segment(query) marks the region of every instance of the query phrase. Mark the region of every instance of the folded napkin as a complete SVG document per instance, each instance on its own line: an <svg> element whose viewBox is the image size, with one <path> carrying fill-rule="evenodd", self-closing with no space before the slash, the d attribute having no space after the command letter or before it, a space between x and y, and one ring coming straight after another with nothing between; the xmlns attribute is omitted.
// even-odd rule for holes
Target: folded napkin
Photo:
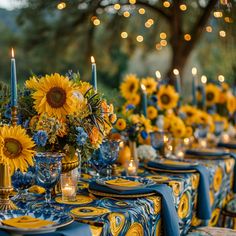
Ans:
<svg viewBox="0 0 236 236"><path fill-rule="evenodd" d="M195 156L206 156L210 158L211 157L218 157L225 156L225 152L226 153L224 150L216 149L189 149L185 151L185 154ZM227 155L229 155L228 153Z"/></svg>
<svg viewBox="0 0 236 236"><path fill-rule="evenodd" d="M233 143L229 143L219 142L217 146L220 147L222 147L230 149L236 149L236 143L235 142Z"/></svg>
<svg viewBox="0 0 236 236"><path fill-rule="evenodd" d="M136 187L142 185L140 182L133 181L126 179L120 178L115 179L107 180L105 183L109 185L119 186L124 187Z"/></svg>
<svg viewBox="0 0 236 236"><path fill-rule="evenodd" d="M89 189L97 191L109 193L114 194L128 195L133 194L142 194L154 192L161 196L162 198L161 202L162 204L162 208L161 206L164 228L164 232L166 236L179 236L180 234L179 229L178 218L176 210L174 204L174 200L172 195L172 191L170 187L164 184L157 185L157 184L152 185L145 188L143 187L141 188L137 188L129 190L117 190L107 187L109 186L100 185L95 181L91 181L89 185Z"/></svg>
<svg viewBox="0 0 236 236"><path fill-rule="evenodd" d="M162 169L167 171L168 173L168 170L184 170L182 171L189 170L195 170L200 173L200 178L198 190L197 209L197 216L198 218L203 220L207 220L211 218L211 209L210 202L209 189L210 191L209 182L209 172L206 167L200 165L196 165L189 163L189 165L175 165L175 166L162 163L158 162L150 161L147 164L148 167Z"/></svg>
<svg viewBox="0 0 236 236"><path fill-rule="evenodd" d="M53 225L54 223L54 222L46 220L41 220L43 219L36 218L29 216L19 216L21 217L12 218L5 220L1 221L2 224L13 227L20 228L27 228L32 229L41 228L47 226Z"/></svg>

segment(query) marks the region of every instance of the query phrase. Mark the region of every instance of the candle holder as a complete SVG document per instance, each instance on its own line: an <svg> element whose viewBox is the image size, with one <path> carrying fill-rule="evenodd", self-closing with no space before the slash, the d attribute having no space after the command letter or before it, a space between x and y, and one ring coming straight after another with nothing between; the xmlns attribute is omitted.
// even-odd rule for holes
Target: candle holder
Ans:
<svg viewBox="0 0 236 236"><path fill-rule="evenodd" d="M72 172L66 173L61 174L61 187L62 197L62 201L76 201L77 185L77 175L74 174L73 171Z"/></svg>
<svg viewBox="0 0 236 236"><path fill-rule="evenodd" d="M11 117L12 126L16 126L17 124L18 119L17 116L17 107L16 106L12 106L11 108L11 112L12 118Z"/></svg>
<svg viewBox="0 0 236 236"><path fill-rule="evenodd" d="M13 188L11 184L11 178L10 174L9 165L4 163L0 163L0 211L5 211L18 209L18 208L10 199L10 194L12 193L13 189Z"/></svg>

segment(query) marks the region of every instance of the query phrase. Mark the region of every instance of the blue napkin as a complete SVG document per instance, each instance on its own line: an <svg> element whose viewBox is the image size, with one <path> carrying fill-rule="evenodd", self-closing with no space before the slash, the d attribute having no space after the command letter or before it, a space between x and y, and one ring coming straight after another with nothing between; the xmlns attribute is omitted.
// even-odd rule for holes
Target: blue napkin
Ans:
<svg viewBox="0 0 236 236"><path fill-rule="evenodd" d="M67 226L57 230L57 231L50 233L43 234L44 236L75 236L73 235L80 236L92 236L90 229L88 224L85 224L77 222L73 222L73 223ZM1 230L0 231L0 235L3 236L11 236L11 234L5 231ZM30 235L32 234L26 234L29 236L39 236L43 235L39 233L40 234L36 234Z"/></svg>
<svg viewBox="0 0 236 236"><path fill-rule="evenodd" d="M200 173L200 178L198 190L197 209L197 216L198 218L203 220L207 220L211 218L211 212L210 199L209 192L210 188L209 183L209 172L206 167L199 165L191 165L191 163L187 166L177 165L175 166L162 163L155 162L150 160L147 164L148 167L157 168L168 171L169 170L195 170Z"/></svg>
<svg viewBox="0 0 236 236"><path fill-rule="evenodd" d="M134 194L143 194L148 193L155 192L159 195L161 195L162 199L161 201L162 205L161 210L162 208L162 215L164 227L163 226L164 230L165 236L179 236L180 234L179 229L178 218L176 210L174 204L174 200L172 195L172 191L170 187L164 184L156 185L149 186L145 188L136 189L128 190L122 190L124 191L112 189L106 186L97 184L96 181L91 181L89 185L89 189L108 193L125 195Z"/></svg>
<svg viewBox="0 0 236 236"><path fill-rule="evenodd" d="M218 143L219 144L216 146L221 147L232 149L236 149L236 143L225 143L222 142Z"/></svg>
<svg viewBox="0 0 236 236"><path fill-rule="evenodd" d="M220 157L225 155L225 152L222 150L217 150L214 152L206 151L202 150L201 152L201 149L197 150L198 149L188 149L190 150L186 150L185 152L187 155L200 156L206 156L210 158L211 157ZM228 153L227 155L229 155Z"/></svg>

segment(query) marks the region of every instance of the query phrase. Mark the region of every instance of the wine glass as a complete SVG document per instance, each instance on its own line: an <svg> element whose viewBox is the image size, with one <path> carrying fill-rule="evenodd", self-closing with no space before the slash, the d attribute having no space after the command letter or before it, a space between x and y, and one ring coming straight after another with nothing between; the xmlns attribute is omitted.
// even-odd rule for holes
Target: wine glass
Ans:
<svg viewBox="0 0 236 236"><path fill-rule="evenodd" d="M103 160L102 154L100 148L96 150L95 150L91 156L89 160L89 165L90 163L93 168L94 170L95 168L96 173L95 177L99 178L100 177L100 173L103 168L104 168L105 164Z"/></svg>
<svg viewBox="0 0 236 236"><path fill-rule="evenodd" d="M65 154L61 153L51 152L43 152L41 153L37 153L35 157L35 161L36 181L37 185L38 185L45 188L46 189L45 198L45 202L42 204L36 204L37 206L44 207L48 209L54 209L57 207L52 206L51 201L51 190L58 182L59 181L62 167L61 161Z"/></svg>
<svg viewBox="0 0 236 236"><path fill-rule="evenodd" d="M26 202L34 199L33 195L32 195L28 193L28 189L35 184L35 168L30 166L26 172L22 172L18 169L15 171L11 178L13 187L18 191L17 195L12 198L13 201L18 202Z"/></svg>
<svg viewBox="0 0 236 236"><path fill-rule="evenodd" d="M105 162L105 167L107 167L107 176L109 177L111 176L112 168L112 164L114 164L118 157L119 152L119 148L120 142L119 140L106 140L101 144L100 149L100 150L102 157L104 164Z"/></svg>

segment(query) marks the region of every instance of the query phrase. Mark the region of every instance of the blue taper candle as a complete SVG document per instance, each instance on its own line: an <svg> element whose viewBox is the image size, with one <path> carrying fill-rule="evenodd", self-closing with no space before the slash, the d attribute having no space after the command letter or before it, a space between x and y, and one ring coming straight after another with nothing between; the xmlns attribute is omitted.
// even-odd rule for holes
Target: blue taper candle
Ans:
<svg viewBox="0 0 236 236"><path fill-rule="evenodd" d="M176 79L175 88L177 92L179 95L178 107L182 106L181 105L181 98L182 100L181 93L181 84L180 77L178 69L174 69L173 72L176 77Z"/></svg>
<svg viewBox="0 0 236 236"><path fill-rule="evenodd" d="M142 94L142 112L145 117L147 117L147 97L146 88L144 84L141 84Z"/></svg>
<svg viewBox="0 0 236 236"><path fill-rule="evenodd" d="M197 106L197 96L196 92L197 88L197 76L196 78L197 73L197 69L195 67L193 68L192 69L192 76L193 74L192 79L192 104L193 106Z"/></svg>
<svg viewBox="0 0 236 236"><path fill-rule="evenodd" d="M96 91L97 89L97 76L96 65L94 57L92 55L91 59L92 67L92 86L93 86Z"/></svg>
<svg viewBox="0 0 236 236"><path fill-rule="evenodd" d="M14 56L14 51L12 48L11 68L11 107L13 107L17 106L17 85L16 68L16 62Z"/></svg>

